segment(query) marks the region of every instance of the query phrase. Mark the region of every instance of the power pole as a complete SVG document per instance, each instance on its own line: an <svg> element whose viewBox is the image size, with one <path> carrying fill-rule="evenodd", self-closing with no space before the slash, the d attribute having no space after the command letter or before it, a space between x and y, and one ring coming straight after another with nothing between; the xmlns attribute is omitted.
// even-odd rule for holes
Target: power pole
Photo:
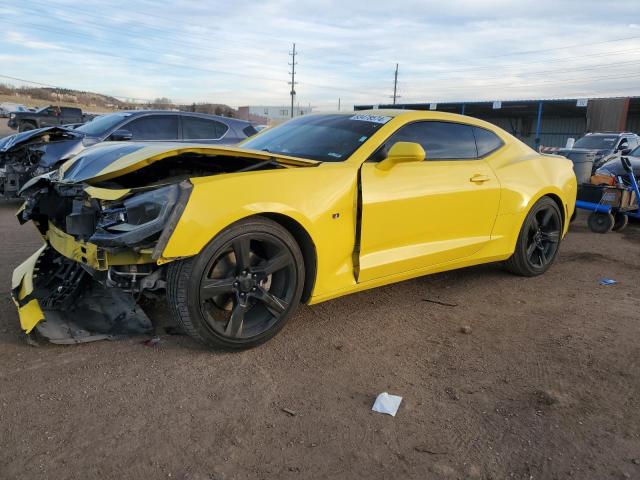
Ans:
<svg viewBox="0 0 640 480"><path fill-rule="evenodd" d="M341 98L339 98L338 101L338 111L342 110L341 109Z"/></svg>
<svg viewBox="0 0 640 480"><path fill-rule="evenodd" d="M396 66L394 78L394 82L393 97L393 105L397 104L396 103L397 95L397 89L398 73L398 69L399 65L397 62Z"/></svg>
<svg viewBox="0 0 640 480"><path fill-rule="evenodd" d="M295 68L297 64L295 59L297 54L296 51L296 45L297 44L293 43L293 49L289 54L292 58L292 62L288 64L291 66L291 81L287 83L291 84L291 92L290 90L291 100L291 118L295 117L294 116L294 101L296 93L295 86L297 83L295 80Z"/></svg>

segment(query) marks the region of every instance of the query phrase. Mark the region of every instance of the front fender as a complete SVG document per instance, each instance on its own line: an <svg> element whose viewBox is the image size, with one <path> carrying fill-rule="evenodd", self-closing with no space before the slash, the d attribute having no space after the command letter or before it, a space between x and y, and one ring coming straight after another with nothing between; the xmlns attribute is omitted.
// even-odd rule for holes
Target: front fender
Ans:
<svg viewBox="0 0 640 480"><path fill-rule="evenodd" d="M314 292L334 290L341 285L349 285L354 283L352 257L355 240L355 230L357 187L357 166L343 164L326 164L316 167L306 167L239 173L192 179L193 189L188 202L163 251L159 263L196 255L217 235L231 224L249 216L272 213L283 215L293 219L304 228L315 245L318 268Z"/></svg>

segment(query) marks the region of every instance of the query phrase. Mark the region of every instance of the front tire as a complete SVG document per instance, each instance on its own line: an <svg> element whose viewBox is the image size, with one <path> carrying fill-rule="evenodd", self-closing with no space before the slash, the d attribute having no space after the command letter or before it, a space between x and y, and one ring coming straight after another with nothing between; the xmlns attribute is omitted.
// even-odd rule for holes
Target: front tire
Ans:
<svg viewBox="0 0 640 480"><path fill-rule="evenodd" d="M22 122L19 126L18 132L23 132L35 129L36 127L33 123L29 122Z"/></svg>
<svg viewBox="0 0 640 480"><path fill-rule="evenodd" d="M174 317L187 334L211 348L242 349L259 345L276 335L288 320L299 304L303 289L305 274L303 257L297 242L286 229L274 221L259 216L235 223L213 239L197 256L169 264L167 275L167 298Z"/></svg>
<svg viewBox="0 0 640 480"><path fill-rule="evenodd" d="M517 241L515 251L506 263L506 268L514 274L531 277L542 274L551 266L557 254L559 248L563 226L561 213L556 203L550 197L543 197L531 208L524 221Z"/></svg>

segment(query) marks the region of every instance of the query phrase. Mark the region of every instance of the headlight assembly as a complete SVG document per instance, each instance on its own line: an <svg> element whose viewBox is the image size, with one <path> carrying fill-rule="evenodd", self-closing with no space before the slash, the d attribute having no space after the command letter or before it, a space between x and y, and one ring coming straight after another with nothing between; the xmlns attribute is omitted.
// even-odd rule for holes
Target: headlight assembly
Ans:
<svg viewBox="0 0 640 480"><path fill-rule="evenodd" d="M102 247L114 247L121 246L132 247L146 240L158 240L154 236L162 232L169 219L174 208L180 198L184 197L184 188L180 185L176 184L137 194L125 200L121 203L102 210L98 219L95 232L88 241ZM190 187L186 195L190 192Z"/></svg>

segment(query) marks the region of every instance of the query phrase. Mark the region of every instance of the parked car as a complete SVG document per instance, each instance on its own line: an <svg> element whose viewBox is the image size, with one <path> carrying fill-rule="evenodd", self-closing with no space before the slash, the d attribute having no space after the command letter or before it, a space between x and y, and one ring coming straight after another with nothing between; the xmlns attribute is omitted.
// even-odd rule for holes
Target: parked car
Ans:
<svg viewBox="0 0 640 480"><path fill-rule="evenodd" d="M234 144L256 133L252 125L246 121L197 113L158 111L126 111L102 115L83 125L57 126L26 131L0 139L0 195L6 198L13 198L17 196L23 184L33 177L59 167L61 163L75 155L89 146L105 141L167 141Z"/></svg>
<svg viewBox="0 0 640 480"><path fill-rule="evenodd" d="M93 119L96 115L84 114L80 108L50 105L34 112L28 111L17 111L10 113L9 117L8 126L21 132L44 127L76 123L83 123Z"/></svg>
<svg viewBox="0 0 640 480"><path fill-rule="evenodd" d="M301 302L317 303L346 294L431 273L502 260L513 273L526 276L541 275L552 265L574 209L577 185L570 161L561 157L540 154L496 126L482 120L435 111L373 110L346 114L304 115L253 137L237 146L118 143L95 145L66 162L59 170L33 179L25 187L26 202L18 217L22 223L32 220L47 243L13 272L12 290L24 332L37 331L54 342L65 343L95 340L126 332L150 332L151 321L135 303L141 296L165 295L173 316L187 334L211 347L246 348L259 344L276 335Z"/></svg>
<svg viewBox="0 0 640 480"><path fill-rule="evenodd" d="M626 177L627 173L624 169L620 157L625 156L629 159L634 175L638 178L640 178L640 146L627 154L617 154L607 157L605 162L600 166L596 172L597 175L602 175L616 177Z"/></svg>
<svg viewBox="0 0 640 480"><path fill-rule="evenodd" d="M27 112L30 110L23 105L19 104L11 103L4 103L0 105L0 117L5 118L9 117L10 113L15 112Z"/></svg>
<svg viewBox="0 0 640 480"><path fill-rule="evenodd" d="M594 154L594 160L592 172L594 172L603 165L607 157L618 152L626 154L640 145L640 137L634 133L626 132L618 133L589 133L577 140L571 149L562 148L555 151L556 154L564 156L571 154L587 153L589 152Z"/></svg>

